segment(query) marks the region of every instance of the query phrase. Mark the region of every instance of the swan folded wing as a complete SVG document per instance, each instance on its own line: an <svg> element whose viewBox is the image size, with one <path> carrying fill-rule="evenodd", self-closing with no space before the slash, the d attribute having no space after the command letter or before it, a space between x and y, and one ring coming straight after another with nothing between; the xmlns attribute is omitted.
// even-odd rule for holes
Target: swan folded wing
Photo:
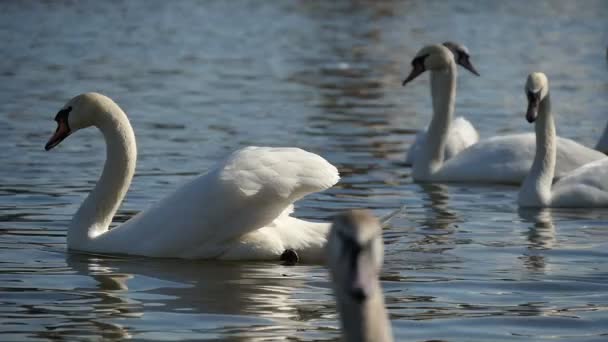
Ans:
<svg viewBox="0 0 608 342"><path fill-rule="evenodd" d="M513 134L515 135L493 137L488 139L482 140L466 149L446 162L436 175L437 180L468 182L487 182L511 184L519 184L524 178L531 166L534 153L535 139L532 134Z"/></svg>
<svg viewBox="0 0 608 342"><path fill-rule="evenodd" d="M422 146L425 144L426 140L427 131L426 130L417 133L415 137L414 141L409 148L406 156L405 165L412 166L417 156L422 150Z"/></svg>
<svg viewBox="0 0 608 342"><path fill-rule="evenodd" d="M234 191L232 197L239 199L234 203L239 207L238 216L230 227L224 226L218 244L222 243L228 246L234 246L235 240L242 239L244 235L256 231L261 228L272 229L283 245L288 241L277 232L286 228L283 223L293 210L292 203L310 193L326 190L338 182L339 178L337 169L320 156L297 148L283 148L249 147L235 152L226 161L219 171L219 178L224 186ZM298 224L287 230L298 230ZM303 230L302 234L307 235Z"/></svg>
<svg viewBox="0 0 608 342"><path fill-rule="evenodd" d="M437 175L437 180L472 182L495 182L509 184L520 184L525 178L531 168L535 153L536 139L533 132L492 137L478 142L447 161ZM599 159L603 159L607 157L599 152L591 149L569 139L558 137L555 177L559 178L581 166Z"/></svg>
<svg viewBox="0 0 608 342"><path fill-rule="evenodd" d="M449 159L479 141L479 134L470 122L463 117L457 117L452 123L450 129L450 133L448 137L448 143L446 144L445 159Z"/></svg>
<svg viewBox="0 0 608 342"><path fill-rule="evenodd" d="M278 258L287 248L296 250L301 262L308 263L321 263L325 255L324 250L330 223L320 222L312 222L296 218L290 215L293 211L293 205L290 205L283 213L269 224L244 235L234 242L230 246L219 258L225 260L270 260Z"/></svg>
<svg viewBox="0 0 608 342"><path fill-rule="evenodd" d="M558 183L565 184L579 184L584 183L590 185L600 186L608 184L608 158L603 159L588 163L574 170L563 177Z"/></svg>
<svg viewBox="0 0 608 342"><path fill-rule="evenodd" d="M339 178L337 169L320 156L297 148L248 147L233 153L227 160L222 169L220 177L223 182L233 184L244 197L250 197L265 193L288 201L287 205L310 193L325 190L336 184Z"/></svg>
<svg viewBox="0 0 608 342"><path fill-rule="evenodd" d="M558 178L564 177L579 168L595 161L607 158L603 153L587 147L573 140L566 138L558 137L557 151L556 153L557 159L555 173L555 177Z"/></svg>

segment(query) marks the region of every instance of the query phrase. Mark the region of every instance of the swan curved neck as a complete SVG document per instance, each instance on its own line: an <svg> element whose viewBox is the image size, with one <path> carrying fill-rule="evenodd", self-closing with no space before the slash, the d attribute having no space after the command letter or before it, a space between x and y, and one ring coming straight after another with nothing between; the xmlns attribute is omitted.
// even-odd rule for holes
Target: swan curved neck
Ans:
<svg viewBox="0 0 608 342"><path fill-rule="evenodd" d="M556 142L556 132L554 120L551 111L550 94L547 94L539 105L539 112L537 120L535 124L536 142L536 151L534 160L531 168L522 186L520 197L524 195L528 202L532 202L537 205L546 205L550 204L551 196L551 189L555 170L557 149Z"/></svg>
<svg viewBox="0 0 608 342"><path fill-rule="evenodd" d="M103 111L96 113L96 121L95 125L103 134L106 144L106 161L100 178L92 191L82 204L73 218L69 227L67 241L69 249L80 249L97 236L107 231L109 226L129 187L135 170L137 155L136 142L132 128L126 115L114 102L106 104Z"/></svg>
<svg viewBox="0 0 608 342"><path fill-rule="evenodd" d="M369 342L374 341L392 342L393 340L391 327L387 311L384 305L384 297L379 283L375 282L376 290L372 296L360 302L344 294L337 296L338 307L340 312L344 337L343 341Z"/></svg>
<svg viewBox="0 0 608 342"><path fill-rule="evenodd" d="M449 130L453 115L456 92L456 84L457 70L454 63L451 63L448 68L441 70L432 70L430 73L430 81L433 112L433 116L427 131L427 139L422 152L414 164L413 171L414 179L423 180L427 179L442 167L444 158L444 152Z"/></svg>

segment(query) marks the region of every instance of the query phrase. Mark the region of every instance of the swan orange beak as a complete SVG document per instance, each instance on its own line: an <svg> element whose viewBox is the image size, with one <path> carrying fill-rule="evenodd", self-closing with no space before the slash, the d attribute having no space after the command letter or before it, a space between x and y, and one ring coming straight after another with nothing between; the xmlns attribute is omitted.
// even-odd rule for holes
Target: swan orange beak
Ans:
<svg viewBox="0 0 608 342"><path fill-rule="evenodd" d="M537 119L540 102L540 98L539 100L540 94L538 93L527 93L528 101L528 105L526 113L526 119L529 123L533 123Z"/></svg>
<svg viewBox="0 0 608 342"><path fill-rule="evenodd" d="M69 136L71 132L69 126L65 120L57 120L57 128L55 132L45 145L45 150L47 151L53 148L62 142L65 138Z"/></svg>

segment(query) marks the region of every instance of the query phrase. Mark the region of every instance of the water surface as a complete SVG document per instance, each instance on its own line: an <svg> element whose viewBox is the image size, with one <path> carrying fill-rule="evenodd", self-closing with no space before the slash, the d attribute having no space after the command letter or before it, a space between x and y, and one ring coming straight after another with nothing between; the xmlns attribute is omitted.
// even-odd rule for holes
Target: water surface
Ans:
<svg viewBox="0 0 608 342"><path fill-rule="evenodd" d="M481 1L318 1L172 1L2 1L0 5L0 180L0 341L97 339L182 340L336 340L340 333L325 267L310 265L287 267L272 263L235 263L93 256L65 253L65 232L70 219L98 177L106 154L100 134L94 130L79 131L50 153L42 147L55 128L54 114L71 97L86 90L106 93L125 109L135 130L139 149L138 169L131 189L119 212L118 222L132 216L237 148L249 145L298 146L321 155L339 167L343 178L338 186L297 203L297 216L323 220L344 209L366 207L381 216L406 204L406 211L396 217L385 232L386 258L382 281L395 334L401 341L605 341L608 337L608 210L519 211L515 205L516 188L503 186L421 185L413 183L402 161L415 132L430 121L428 76L422 76L405 89L400 84L416 51L425 44L453 40L467 44L482 78L460 70L456 112L472 120L483 136L533 130L523 119L525 75L538 69L549 74L559 134L591 145L596 142L608 118L608 71L604 54L608 40L608 4L603 1L527 1L489 2Z"/></svg>

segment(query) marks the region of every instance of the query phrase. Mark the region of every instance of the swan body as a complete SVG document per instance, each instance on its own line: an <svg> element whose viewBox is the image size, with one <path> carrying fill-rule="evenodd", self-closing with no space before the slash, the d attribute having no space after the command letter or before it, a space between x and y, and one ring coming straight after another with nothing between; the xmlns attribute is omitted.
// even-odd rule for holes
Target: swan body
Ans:
<svg viewBox="0 0 608 342"><path fill-rule="evenodd" d="M472 124L464 117L460 116L455 119L449 126L447 134L447 140L445 145L444 160L447 160L478 141L479 139L479 134ZM443 45L447 47L452 53L457 64L462 66L476 75L480 76L470 61L470 56L468 50L465 46L452 42L444 42ZM406 165L413 165L417 155L421 153L422 147L425 144L427 136L427 131L425 130L416 134L414 142L410 147L406 156Z"/></svg>
<svg viewBox="0 0 608 342"><path fill-rule="evenodd" d="M125 113L108 97L95 93L88 93L73 97L57 115L58 129L45 148L50 150L74 131L94 125L103 133L107 147L106 163L99 181L74 216L68 228L68 248L87 252L136 255L158 257L246 260L276 260L287 247L298 251L303 261L322 261L322 253L329 227L328 223L309 222L292 217L293 203L307 194L329 188L339 180L338 170L318 155L294 148L247 147L236 151L202 175L188 182L147 210L139 213L126 222L108 231L108 227L130 184L135 168L137 150L133 131Z"/></svg>
<svg viewBox="0 0 608 342"><path fill-rule="evenodd" d="M327 246L327 260L340 317L344 341L355 342L393 342L390 322L384 303L384 298L379 280L379 274L382 266L384 253L382 238L382 230L377 219L366 211L354 210L340 215L336 217L332 226Z"/></svg>
<svg viewBox="0 0 608 342"><path fill-rule="evenodd" d="M434 175L434 179L439 181L482 182L512 184L520 184L525 178L533 162L535 153L536 139L534 133L517 133L483 139L458 155L458 157L450 160ZM567 138L557 137L557 163L554 178L560 178L582 165L598 160L603 160L606 156L575 141Z"/></svg>
<svg viewBox="0 0 608 342"><path fill-rule="evenodd" d="M535 122L536 138L536 155L532 166L518 194L518 204L523 207L608 207L608 159L606 158L586 164L566 174L553 184L553 175L556 163L556 139L555 126L550 107L549 84L546 76L542 73L533 73L527 78L526 91L528 98L528 109L526 116L529 122Z"/></svg>
<svg viewBox="0 0 608 342"><path fill-rule="evenodd" d="M412 62L413 70L404 83L405 85L428 69L431 73L431 90L434 115L429 127L427 139L421 152L413 166L412 175L415 181L440 182L463 182L521 184L532 164L535 148L535 139L533 134L516 134L494 137L479 141L447 160L444 158L446 142L448 138L446 133L452 118L456 86L456 68L452 53L442 45L431 45L420 50ZM555 175L559 177L576 168L596 160L604 159L606 155L568 139L559 138L558 143L558 162Z"/></svg>

